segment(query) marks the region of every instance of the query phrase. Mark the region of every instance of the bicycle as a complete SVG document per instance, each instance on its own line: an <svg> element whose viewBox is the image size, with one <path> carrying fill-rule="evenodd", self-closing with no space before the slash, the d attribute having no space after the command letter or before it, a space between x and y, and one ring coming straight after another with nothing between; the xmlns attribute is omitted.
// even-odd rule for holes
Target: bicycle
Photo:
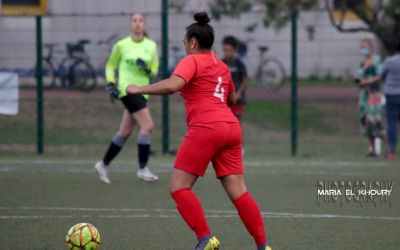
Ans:
<svg viewBox="0 0 400 250"><path fill-rule="evenodd" d="M56 44L45 44L44 47L48 49L48 54L44 56L43 63L43 72L42 70L44 87L48 89L55 87L58 79L60 79L62 88L71 88L80 89L84 91L89 91L95 88L97 84L96 73L91 64L88 56L85 51L85 45L89 44L90 40L80 40L75 43L67 43L66 48L67 56L63 58L58 66L55 65L54 60L54 55Z"/></svg>
<svg viewBox="0 0 400 250"><path fill-rule="evenodd" d="M266 54L269 49L267 46L258 46L259 56L259 60L258 65L255 71L255 74L253 78L256 82L258 84L268 91L279 91L283 87L286 76L286 72L285 68L281 62L276 58L270 56L266 56ZM247 54L247 43L239 41L238 51L237 51L241 59L245 58Z"/></svg>

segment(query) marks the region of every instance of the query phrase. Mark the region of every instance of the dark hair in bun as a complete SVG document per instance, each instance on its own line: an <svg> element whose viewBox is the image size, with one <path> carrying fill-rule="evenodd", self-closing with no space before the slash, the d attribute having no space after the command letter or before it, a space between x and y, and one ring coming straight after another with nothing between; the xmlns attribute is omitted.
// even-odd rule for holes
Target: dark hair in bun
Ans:
<svg viewBox="0 0 400 250"><path fill-rule="evenodd" d="M194 20L200 25L208 24L210 22L210 18L209 18L207 13L205 12L199 12L194 14Z"/></svg>
<svg viewBox="0 0 400 250"><path fill-rule="evenodd" d="M186 29L186 38L189 40L193 38L194 38L198 41L199 45L202 49L206 49L210 50L211 49L214 42L214 31L211 25L209 25L210 19L207 13L205 12L197 12L199 13L195 13L193 17L196 22L189 25Z"/></svg>

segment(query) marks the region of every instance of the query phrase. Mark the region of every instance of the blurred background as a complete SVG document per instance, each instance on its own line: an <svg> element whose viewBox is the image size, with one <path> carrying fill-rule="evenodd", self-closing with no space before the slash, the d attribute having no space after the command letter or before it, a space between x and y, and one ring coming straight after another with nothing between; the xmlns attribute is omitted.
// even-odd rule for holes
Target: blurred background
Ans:
<svg viewBox="0 0 400 250"><path fill-rule="evenodd" d="M184 54L182 42L186 26L191 23L193 12L203 10L212 14L216 37L214 49L220 57L223 36L233 35L242 42L240 55L247 67L251 80L244 119L246 157L264 158L285 157L291 155L291 111L292 48L292 10L298 13L297 24L298 128L298 157L362 157L368 149L367 141L360 133L357 102L358 89L352 82L360 63L359 44L361 39L367 37L374 41L375 53L385 56L388 52L376 31L380 28L366 24L362 13L377 15L383 26L385 11L397 1L326 1L322 0L292 1L259 1L211 0L205 1L185 0L170 0L167 5L168 21L168 58L161 58L162 38L162 1L120 0L110 2L106 0L36 1L23 1L3 0L3 13L0 19L0 72L15 72L19 79L18 113L12 116L0 115L0 156L35 156L37 149L37 98L35 72L37 56L37 24L34 16L26 15L27 11L43 15L41 20L44 92L43 120L45 157L58 157L68 155L95 158L102 154L103 147L117 128L120 117L121 103L111 104L104 90L104 66L113 45L118 39L130 35L129 18L133 12L142 12L146 17L148 34L158 45L161 60L167 60L169 72ZM185 128L183 102L175 95L170 98L168 143L170 150L177 149ZM162 99L153 96L150 105L157 123L153 148L158 154L162 154ZM280 78L278 87L272 89L265 86L264 80L256 77L258 71L265 66L265 60L270 58L277 63L272 69ZM83 78L79 84L69 78L68 72L71 67L75 69L77 76ZM73 58L76 54L85 60L78 65ZM125 157L129 157L129 150L124 150ZM29 8L22 11L18 7ZM7 91L5 86L0 91ZM5 98L2 105L8 102Z"/></svg>

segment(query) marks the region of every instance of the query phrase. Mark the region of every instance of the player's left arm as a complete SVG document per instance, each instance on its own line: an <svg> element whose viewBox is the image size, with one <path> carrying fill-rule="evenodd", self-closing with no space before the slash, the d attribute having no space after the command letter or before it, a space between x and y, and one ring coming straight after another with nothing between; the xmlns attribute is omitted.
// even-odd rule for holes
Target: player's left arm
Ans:
<svg viewBox="0 0 400 250"><path fill-rule="evenodd" d="M138 94L159 95L167 95L176 92L185 86L185 80L182 78L176 75L172 75L167 79L163 80L157 83L146 86L141 87L131 84L126 88L126 92L129 94Z"/></svg>
<svg viewBox="0 0 400 250"><path fill-rule="evenodd" d="M159 67L159 62L157 46L155 44L152 54L152 58L149 67L150 67L151 73L150 73L152 77L156 77L158 75Z"/></svg>
<svg viewBox="0 0 400 250"><path fill-rule="evenodd" d="M228 89L228 97L227 101L228 105L231 105L236 104L237 99L236 94L235 88L232 78L230 78Z"/></svg>
<svg viewBox="0 0 400 250"><path fill-rule="evenodd" d="M236 91L238 98L240 98L244 91L245 91L249 84L249 80L247 75L247 71L246 67L243 62L240 61L240 69L242 77L242 82L239 89Z"/></svg>
<svg viewBox="0 0 400 250"><path fill-rule="evenodd" d="M231 105L236 104L236 93L235 92L231 93L228 97L228 105Z"/></svg>
<svg viewBox="0 0 400 250"><path fill-rule="evenodd" d="M247 88L249 84L249 80L247 76L245 76L244 78L243 76L242 85L241 83L239 90L238 88L237 93L238 97L242 96L243 93Z"/></svg>
<svg viewBox="0 0 400 250"><path fill-rule="evenodd" d="M374 65L376 73L376 75L374 76L369 77L366 79L362 80L360 86L364 86L371 85L375 83L379 83L381 80L381 76L383 71L383 67L380 58L375 58L374 61Z"/></svg>

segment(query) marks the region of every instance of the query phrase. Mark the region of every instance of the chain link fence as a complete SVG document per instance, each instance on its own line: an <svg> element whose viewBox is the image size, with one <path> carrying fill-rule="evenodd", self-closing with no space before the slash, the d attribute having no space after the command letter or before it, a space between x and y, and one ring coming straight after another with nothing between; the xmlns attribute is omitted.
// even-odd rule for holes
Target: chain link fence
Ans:
<svg viewBox="0 0 400 250"><path fill-rule="evenodd" d="M45 152L48 157L58 157L72 155L79 157L99 157L118 126L122 112L122 105L110 103L102 87L104 83L104 65L115 41L130 34L129 20L131 13L122 13L117 10L76 14L79 10L70 9L64 12L43 17L43 52L45 71L45 84L54 83L54 88L45 89L44 100L45 132ZM321 10L301 14L299 18L299 95L300 101L299 132L300 136L299 151L302 156L354 155L364 151L366 146L359 132L357 113L357 90L348 83L359 64L358 51L358 41L367 34L360 33L350 34L338 33L331 25L325 12ZM26 16L18 17L1 16L0 21L0 72L15 72L19 77L20 88L19 113L15 116L0 116L0 157L34 155L36 143L36 104L35 83L36 48L35 18ZM246 155L250 157L277 156L288 156L290 152L289 85L284 86L279 92L266 92L255 79L250 86L244 122ZM221 41L225 35L234 35L247 45L247 53L242 57L252 77L262 62L260 47L265 45L270 49L262 56L275 58L281 62L286 71L290 73L290 25L278 31L262 27L262 12L251 12L236 18L225 17L218 21L213 19L212 24L216 30L215 51L221 57ZM74 46L81 49L79 53L93 70L96 86L87 91L76 89L62 75L74 63L68 60L70 51ZM169 11L169 63L171 67L184 55L182 41L186 26L192 22L192 11L181 12ZM174 95L171 99L171 148L177 148L185 128L183 103ZM161 47L161 14L159 8L150 8L150 3L145 13L148 35ZM157 126L154 141L156 151L160 152L161 131L161 98L155 97L149 101ZM57 73L54 82L50 76L49 62ZM252 24L259 26L252 32L248 31ZM129 158L134 149L124 152Z"/></svg>

